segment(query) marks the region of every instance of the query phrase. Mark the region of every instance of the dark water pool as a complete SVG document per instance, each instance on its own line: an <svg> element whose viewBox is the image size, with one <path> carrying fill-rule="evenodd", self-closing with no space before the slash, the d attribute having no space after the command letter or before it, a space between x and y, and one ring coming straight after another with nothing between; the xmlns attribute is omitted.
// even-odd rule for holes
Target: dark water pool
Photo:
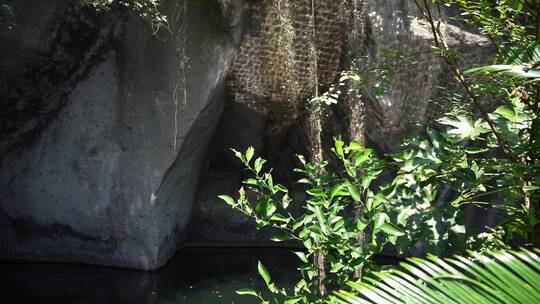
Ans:
<svg viewBox="0 0 540 304"><path fill-rule="evenodd" d="M150 273L95 267L52 264L0 263L0 298L2 303L150 303L189 303L193 304L206 303L212 304L227 303L258 303L248 297L235 294L235 290L242 288L252 288L264 291L264 283L257 273L257 261L261 260L267 267L279 286L292 286L297 279L296 271L297 259L289 250L273 249L184 249L168 265L158 272Z"/></svg>

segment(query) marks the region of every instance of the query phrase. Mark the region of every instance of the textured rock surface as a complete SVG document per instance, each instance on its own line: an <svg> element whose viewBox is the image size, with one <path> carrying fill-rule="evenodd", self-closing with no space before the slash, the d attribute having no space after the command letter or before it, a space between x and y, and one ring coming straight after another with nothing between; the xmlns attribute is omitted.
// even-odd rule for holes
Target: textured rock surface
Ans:
<svg viewBox="0 0 540 304"><path fill-rule="evenodd" d="M266 20L263 26L247 33L233 67L231 84L233 97L231 109L225 112L220 123L212 151L210 172L201 189L194 212L194 221L189 240L212 242L240 242L259 243L268 241L268 231L255 231L252 222L235 212L215 197L220 194L232 193L240 187L242 172L228 148L243 150L253 144L258 152L266 150L266 158L283 158L285 162L271 161L277 172L285 167L289 169L294 165L288 162L292 153L300 153L306 136L302 125L291 128L276 150L268 151L269 147L263 126L269 111L278 101L288 100L282 95L301 96L300 104L307 97L311 78L309 66L311 61L309 39L296 42L292 51L302 60L293 60L293 66L304 66L292 75L286 73L287 63L276 59L283 58L281 46L270 39L260 44L261 37L270 37L278 34L283 27L268 4L262 7L255 7L256 20ZM430 122L437 108L433 102L441 95L438 86L448 86L455 82L445 63L432 51L433 39L427 24L422 23L413 2L408 0L368 0L365 13L366 51L375 63L382 63L385 58L378 55L380 51L389 50L397 51L408 60L405 66L398 66L394 73L393 82L387 93L377 100L368 100L377 108L368 108L368 115L377 117L368 117L366 126L368 144L374 146L381 154L396 149L402 138L416 133L415 123L425 124ZM341 52L345 32L335 33L336 28L344 30L341 5L319 6L317 29L322 36L332 33L332 39L325 38L330 45L320 49L319 58L323 64L320 78L330 83L339 70L333 54ZM451 47L457 47L470 61L464 62L464 67L470 67L485 61L492 52L487 39L462 25L451 24L447 15L443 15L442 29ZM348 129L347 120L353 118L352 124L358 124L346 109L335 106L328 114L324 128L324 140L329 147L336 135L347 136ZM304 33L309 30L309 14L293 19L295 31ZM292 11L311 12L307 1L298 1ZM294 84L301 84L302 94L294 93ZM265 68L266 60L279 63ZM276 71L286 76L277 79ZM256 114L262 108L258 123ZM332 16L337 19L326 19L322 16ZM235 139L234 134L243 134ZM290 120L279 123L290 124ZM286 86L280 91L279 85ZM294 105L297 109L302 106Z"/></svg>
<svg viewBox="0 0 540 304"><path fill-rule="evenodd" d="M144 269L153 269L165 263L185 237L189 220L194 213L187 240L192 242L263 243L268 242L268 232L255 231L252 223L216 198L218 194L233 193L238 189L243 172L228 148L244 149L251 144L264 153L279 170L292 167L291 154L301 152L306 136L301 119L304 104L314 90L313 81L316 77L324 85L331 83L345 60L346 42L344 7L340 1L317 1L315 19L317 38L313 41L309 1L278 1L297 16L289 20L271 7L272 1L251 1L251 23L244 23L245 4L243 0L169 1L170 32L162 31L155 37L149 27L135 18L115 11L102 16L58 0L54 1L17 1L15 11L23 11L14 31L0 34L0 65L0 107L0 244L0 257L9 258L88 263ZM445 64L431 52L432 38L428 29L418 20L415 6L409 0L368 0L366 16L366 50L377 63L386 60L376 54L386 49L398 51L409 60L405 67L397 68L390 91L378 100L369 100L378 109L377 119L367 119L368 141L381 152L391 151L402 138L414 130L412 122L429 123L435 108L432 101L440 96L436 86L452 83L452 77ZM485 38L461 25L452 24L446 16L442 28L449 42L473 60L463 65L471 66L487 58L491 51ZM330 144L333 136L347 133L356 118L344 107L337 106L328 111L324 129L325 142ZM232 71L228 86L224 83L230 67ZM198 193L197 188L201 173L205 174ZM225 101L229 96L230 101L222 116ZM315 67L311 62L316 56L319 64ZM314 43L319 52L314 56Z"/></svg>
<svg viewBox="0 0 540 304"><path fill-rule="evenodd" d="M87 263L143 269L154 269L162 265L173 255L189 221L200 172L203 168L205 152L223 107L226 75L235 51L235 41L241 28L241 1L228 1L236 5L223 14L217 1L188 1L187 11L170 1L171 35L163 30L155 37L146 24L131 16L124 21L117 12L111 12L108 17L96 17L87 12L52 4L39 20L44 32L28 36L27 32L40 31L31 20L20 20L17 31L24 33L18 42L19 32L0 38L27 52L13 51L1 59L2 75L18 77L31 92L11 92L10 108L19 115L2 129L2 156L0 166L0 257L8 258ZM20 73L12 67L35 61L34 68L49 76L54 66L45 71L40 63L55 61L66 81L48 80L42 85L32 86L33 73ZM66 29L69 18L81 18L87 15L95 37L80 48L73 40L78 30L87 32L87 28L74 26ZM42 4L34 6L30 2L27 15L39 15ZM75 51L57 46L69 38ZM31 109L37 104L41 112L17 111L17 104L23 109ZM80 67L66 64L67 59L83 63ZM63 40L57 36L63 33L72 34ZM58 16L67 18L57 22Z"/></svg>
<svg viewBox="0 0 540 304"><path fill-rule="evenodd" d="M382 116L379 124L372 124L367 126L368 138L382 152L391 151L397 147L401 139L412 135L415 129L414 124L425 124L433 118L433 111L437 109L435 102L440 96L440 86L453 87L460 89L446 63L434 53L432 47L434 43L432 34L428 24L419 17L418 9L413 1L403 0L368 0L367 5L367 30L368 40L367 45L370 53L376 61L381 62L386 59L377 57L378 52L384 50L398 51L405 59L404 66L397 66L388 93L377 100ZM488 38L483 36L462 24L451 24L448 16L451 12L444 10L442 19L441 29L450 47L455 48L463 54L467 61L463 62L463 68L469 68L487 61L494 50L490 47Z"/></svg>
<svg viewBox="0 0 540 304"><path fill-rule="evenodd" d="M269 118L269 133L285 133L289 127L297 122L301 116L306 101L320 85L329 85L334 79L340 63L343 44L344 24L343 19L344 1L283 0L285 1L255 1L250 4L250 23L232 67L230 85L233 102L245 105Z"/></svg>

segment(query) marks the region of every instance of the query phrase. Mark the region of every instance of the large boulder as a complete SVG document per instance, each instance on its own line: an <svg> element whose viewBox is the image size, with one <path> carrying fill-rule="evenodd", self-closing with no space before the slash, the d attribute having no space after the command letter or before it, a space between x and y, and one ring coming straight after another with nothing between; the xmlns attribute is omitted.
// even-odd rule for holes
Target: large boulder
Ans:
<svg viewBox="0 0 540 304"><path fill-rule="evenodd" d="M398 148L402 139L420 131L438 115L437 101L442 97L441 87L450 88L458 92L462 91L447 63L433 49L435 43L430 26L421 15L413 0L367 0L366 5L366 44L368 52L376 63L389 63L392 67L392 81L385 94L376 100L380 117L378 122L367 126L368 137L371 144L381 152L391 152ZM442 6L440 29L449 46L464 55L461 68L466 69L486 63L495 50L488 38L476 29L452 19L458 13L455 9ZM379 56L386 51L395 52L404 58L403 62L394 63L392 57ZM437 13L433 18L440 18Z"/></svg>
<svg viewBox="0 0 540 304"><path fill-rule="evenodd" d="M220 194L234 194L241 186L242 170L229 149L245 150L250 144L271 161L268 166L274 166L274 174L278 175L283 170L291 171L296 164L290 161L292 154L305 152L306 138L305 125L299 124L291 128L277 148L268 152L270 144L266 140L274 134L265 129L264 117L256 112L250 102L266 103L270 108L271 102L266 95L281 98L285 91L282 86L277 85L272 73L281 66L270 63L272 55L279 56L279 50L267 48L273 40L267 38L264 45L258 39L281 32L262 27L245 35L231 76L233 101L223 115L211 149L210 162L210 171L202 186L195 207L192 227L189 239L195 242L265 244L269 242L270 231L256 231L252 220L233 210L216 197ZM368 107L366 128L368 144L382 154L395 151L404 138L417 133L432 122L437 113L436 101L441 98L441 86L460 89L446 63L433 50L434 41L429 25L423 21L413 1L407 0L364 0L366 10L364 15L365 39L362 44L363 50L350 50L351 53L368 55L371 67L378 65L392 65L393 57L380 56L383 51L391 51L405 58L404 64L394 66L391 84L382 96L375 98L366 90L363 98ZM442 16L441 29L450 47L457 49L466 56L462 68L472 67L486 62L494 50L487 38L468 26L454 21L450 17L457 13L444 7ZM360 124L351 113L346 103L342 102L328 111L323 130L323 139L326 147L331 147L335 136L347 136L349 125ZM342 53L348 48L341 46L350 28L338 27L343 31L327 42L332 42L336 48L325 48L319 52L319 60L324 63L331 62L336 51ZM326 30L335 28L337 24L343 25L343 16L336 17L337 8L326 11L324 6L315 13L333 18L318 20L320 37L324 37ZM301 56L304 61L296 61L296 76L300 79L308 75L302 73L313 57ZM330 82L339 72L336 65L332 64L325 79ZM304 28L306 20L295 15L295 29ZM309 1L294 1L300 7L309 5ZM280 88L279 94L268 94L268 90ZM271 9L264 17L271 19L274 13ZM272 68L270 72L260 67L266 64ZM264 24L280 25L276 22L260 22ZM256 14L257 21L265 19ZM493 217L484 217L488 221L493 221ZM360 61L360 68L367 62ZM301 50L308 52L309 48L305 47ZM281 71L280 75L291 76Z"/></svg>
<svg viewBox="0 0 540 304"><path fill-rule="evenodd" d="M187 7L170 1L165 9L170 20L169 29L161 29L154 35L148 24L136 17L114 10L102 15L57 1L27 1L16 3L15 11L27 16L36 16L38 22L31 18L19 18L15 29L0 36L0 45L10 45L0 60L3 90L10 97L4 106L13 113L3 121L0 142L0 258L87 263L148 270L160 267L173 255L182 239L191 215L192 206L207 147L223 108L225 89L224 83L242 28L242 1L201 1L186 1Z"/></svg>

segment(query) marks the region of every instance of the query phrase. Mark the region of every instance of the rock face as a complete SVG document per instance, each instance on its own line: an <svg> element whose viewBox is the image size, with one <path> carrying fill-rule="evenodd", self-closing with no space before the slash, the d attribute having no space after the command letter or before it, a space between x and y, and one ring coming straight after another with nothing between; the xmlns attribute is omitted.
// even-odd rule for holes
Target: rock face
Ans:
<svg viewBox="0 0 540 304"><path fill-rule="evenodd" d="M48 1L44 11L42 1L27 1L15 9L25 11L25 16L39 16L37 25L32 19L17 20L15 33L2 33L0 44L12 46L11 50L5 51L0 61L3 89L11 99L4 101L12 112L2 123L0 177L0 257L7 258L87 263L141 269L157 269L174 254L188 224L206 149L223 108L226 78L242 28L242 1L228 1L227 11L221 10L218 1L188 1L185 7L177 6L171 1L167 11L171 22L169 31L161 30L155 36L147 24L135 17L112 11L103 16L57 1ZM93 34L84 41L74 41L79 31ZM15 66L33 67L32 71L20 72ZM51 79L35 79L36 75L51 76ZM42 63L56 61L55 65L44 67ZM60 44L70 41L70 48Z"/></svg>
<svg viewBox="0 0 540 304"><path fill-rule="evenodd" d="M351 58L344 53L367 53L375 64L383 64L387 59L378 55L381 50L397 51L406 58L406 64L394 70L393 83L381 98L366 100L377 109L369 114L366 127L368 142L380 152L390 152L403 137L414 130L410 121L428 123L435 108L432 101L440 96L438 86L453 82L447 67L433 52L430 32L418 18L414 4L407 0L372 0L366 1L364 50L357 52L347 51L347 23L349 12L343 1L317 1L315 16L311 12L312 1L185 0L165 2L171 26L154 34L147 23L116 9L102 14L78 7L78 1L14 1L17 17L15 30L0 32L0 68L0 191L0 258L87 263L141 269L154 269L164 264L183 241L211 243L268 243L268 232L256 232L253 224L217 199L218 194L232 194L239 188L243 170L228 148L244 149L250 145L276 159L272 164L291 169L290 156L305 147L305 127L301 121L305 102L314 90L312 79L327 87ZM487 39L460 24L454 24L444 15L442 28L450 44L475 61L463 63L469 67L483 61L491 52ZM357 121L343 105L329 109L324 129L325 143L329 144L335 135L346 135ZM275 9L275 3L286 5L287 10ZM248 23L243 16L253 14Z"/></svg>
<svg viewBox="0 0 540 304"><path fill-rule="evenodd" d="M210 172L204 182L195 207L190 240L213 243L244 242L254 244L268 241L268 232L255 230L252 222L233 211L215 196L222 194L229 194L240 187L242 177L241 168L228 149L232 147L242 151L252 144L260 153L269 148L265 142L265 129L255 122L257 106L248 104L256 102L270 108L275 101L271 98L284 99L280 94L290 89L277 90L290 75L283 72L284 78L275 80L274 73L276 69L286 70L285 63L274 65L266 72L262 63L266 57L280 56L279 43L271 49L271 39L264 44L255 44L259 39L282 31L270 30L268 24L283 27L282 23L265 21L263 27L247 33L232 71L232 84L233 104L223 115L213 143ZM380 55L382 51L395 51L405 58L404 66L397 66L393 72L392 83L385 94L378 99L370 98L370 91L364 92L365 104L375 106L368 109L366 130L368 145L376 148L381 154L391 152L396 149L403 138L418 131L414 124L429 124L437 108L434 102L442 95L438 87L455 85L459 89L444 61L432 51L433 39L428 24L423 23L413 2L408 0L370 0L365 2L365 50L356 53L367 53L375 65L382 65L390 59ZM454 11L444 11L442 29L450 46L458 49L469 61L463 62L464 68L471 67L484 63L493 51L487 38L461 24L452 24L449 17ZM328 23L322 17L317 19L317 30L325 35L325 29L331 29L333 34L332 43L338 48L323 48L319 53L326 74L335 73L319 77L330 82L338 73L337 65L332 63L333 70L324 64L333 61L335 51L343 52L342 42L345 38L345 28L341 27L342 32L336 35L334 29L343 26L343 7L319 7L317 14L338 18ZM334 136L348 136L347 116L351 116L348 110L335 107L328 111L324 129L326 146L331 146ZM290 129L279 151L266 152L265 158L270 158L302 152L305 135L302 124ZM263 9L255 7L257 20L272 20L276 12L269 8L271 4L265 3ZM296 32L305 32L310 19L293 18ZM293 12L298 11L308 14L311 10L305 1L294 1ZM300 56L303 62L295 62L295 66L309 66L309 47L304 47L305 56ZM309 68L296 70L296 78L302 80L309 79ZM280 163L274 161L270 164L276 167L274 173L279 170ZM282 166L289 170L295 165L289 162ZM244 136L228 141L223 138L233 138L236 133ZM353 118L352 125L361 123ZM298 53L303 51L292 49Z"/></svg>
<svg viewBox="0 0 540 304"><path fill-rule="evenodd" d="M368 37L366 44L369 52L375 61L380 64L388 60L378 55L382 51L389 50L397 52L406 59L393 70L392 83L385 94L377 100L381 117L378 124L367 125L367 131L370 142L382 152L393 151L402 139L415 133L415 124L424 125L430 121L438 108L435 103L442 96L439 87L450 87L460 91L459 87L446 63L433 50L434 40L428 23L423 21L416 6L413 1L403 0L368 0L367 4L366 17L366 30ZM457 13L444 9L442 17L441 30L449 46L457 50L463 54L467 61L462 62L464 69L480 65L486 62L495 51L487 38L463 24L453 24L449 16Z"/></svg>

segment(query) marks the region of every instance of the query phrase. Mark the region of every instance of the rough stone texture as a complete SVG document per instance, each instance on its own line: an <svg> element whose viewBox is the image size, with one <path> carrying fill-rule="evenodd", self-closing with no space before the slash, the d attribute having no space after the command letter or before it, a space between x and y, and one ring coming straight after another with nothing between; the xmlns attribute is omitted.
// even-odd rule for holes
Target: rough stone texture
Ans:
<svg viewBox="0 0 540 304"><path fill-rule="evenodd" d="M387 152L395 150L403 138L412 135L417 131L416 124L426 125L432 119L437 108L434 103L441 96L439 87L449 87L457 90L461 89L455 80L453 74L446 64L433 50L434 41L429 25L419 15L418 9L413 1L403 0L368 0L367 5L367 43L368 51L376 61L381 62L385 59L379 57L377 53L382 50L389 50L398 51L406 60L405 66L397 65L391 86L386 94L377 100L378 112L382 116L378 121L367 126L367 135L371 144L375 146L382 152ZM444 9L442 18L441 29L450 47L455 48L463 54L466 59L462 64L464 69L476 66L486 62L494 50L489 44L489 39L463 24L453 24L448 15L456 13Z"/></svg>
<svg viewBox="0 0 540 304"><path fill-rule="evenodd" d="M188 240L193 242L246 243L268 243L272 231L257 231L251 220L226 206L217 196L221 194L234 194L239 188L243 175L241 165L228 149L244 150L251 145L270 161L269 165L277 168L274 173L281 177L289 177L291 167L298 164L291 163L294 153L300 153L306 139L304 128L300 123L306 103L315 91L317 81L322 85L328 85L333 81L339 69L343 44L344 25L344 1L286 1L251 1L246 31L231 69L229 84L230 101L220 121L209 156L209 172L200 189Z"/></svg>
<svg viewBox="0 0 540 304"><path fill-rule="evenodd" d="M17 1L15 11L23 11L14 31L0 34L0 66L0 106L0 200L0 257L9 258L90 263L152 270L167 261L184 237L193 210L188 240L193 242L266 243L269 233L255 231L252 223L216 198L217 194L233 194L238 188L243 174L238 162L229 151L230 147L242 150L251 145L271 159L276 171L292 168L291 155L301 152L307 141L301 113L306 101L313 94L315 77L324 86L332 82L345 62L346 32L343 1L315 1L315 27L317 38L312 38L311 1L250 1L250 22L244 22L244 0L204 0L168 1L171 35L162 30L154 37L147 25L118 11L101 15L59 1ZM418 20L415 6L409 0L368 0L367 4L365 52L378 62L383 62L376 52L385 49L397 50L410 60L406 66L398 68L389 92L379 99L368 98L376 110L368 109L367 141L381 152L393 151L402 138L414 131L412 122L429 123L435 108L432 101L439 97L437 86L452 83L451 73L433 52L430 31ZM442 27L451 46L457 46L470 60L463 65L472 66L488 57L491 51L485 38L462 25L451 23L446 15ZM323 141L327 146L335 135L345 134L355 122L345 106L334 106L326 114ZM206 173L196 194L201 172ZM228 86L224 82L230 67L231 71ZM219 118L228 97L229 102L223 115Z"/></svg>
<svg viewBox="0 0 540 304"><path fill-rule="evenodd" d="M210 172L205 180L198 197L189 239L195 241L216 242L238 242L259 243L268 241L268 231L257 231L253 229L253 222L233 211L215 196L222 194L231 194L240 187L242 172L238 162L227 149L231 147L243 151L251 144L267 158L271 159L270 165L275 167L274 173L279 173L282 168L289 170L296 164L289 162L293 153L301 153L306 138L304 122L296 114L277 122L280 126L276 130L272 120L285 114L282 107L271 108L277 104L291 102L290 98L299 98L289 109L300 110L303 101L313 93L310 48L312 44L309 39L299 40L292 45L292 53L297 55L288 67L285 57L286 47L277 43L272 44L274 38L282 33L284 27L275 8L277 2L258 2L251 10L254 15L251 21L260 23L250 25L234 63L230 82L232 98L230 108L223 115L214 140L210 162ZM373 61L381 63L385 59L378 56L378 52L384 50L395 50L407 58L407 65L397 67L392 84L387 93L377 100L368 92L363 92L368 115L366 128L368 144L376 148L381 154L394 151L402 139L418 131L414 124L430 124L437 108L434 103L440 95L438 86L452 86L459 89L445 63L432 51L433 39L429 28L419 18L416 6L410 0L368 0L366 4L365 32L367 36L364 42L365 50L352 52L358 54L369 54ZM319 48L319 59L321 63L320 81L327 84L334 80L340 65L335 56L335 52L343 53L343 4L338 1L316 1L320 6L316 9L318 41L324 41L330 45ZM463 25L450 22L447 14L455 13L446 11L443 17L442 29L451 47L457 47L469 61L463 63L465 69L484 62L493 52L487 39ZM323 141L325 146L331 146L335 135L341 135L346 137L350 127L348 120L352 118L351 125L358 124L346 105L340 105L327 111L323 129ZM305 12L302 16L292 17L294 33L311 34L309 24L310 1L294 1L295 6L290 8L292 13ZM268 141L269 134L293 124L277 145ZM298 68L293 75L287 71L291 68ZM267 118L271 121L264 127Z"/></svg>
<svg viewBox="0 0 540 304"><path fill-rule="evenodd" d="M91 11L82 9L76 2L52 1L41 3L16 1L12 3L16 17L14 30L2 29L0 35L2 42L6 47L0 50L0 93L3 98L0 101L3 110L0 114L0 157L9 150L25 144L38 135L43 126L56 117L57 111L61 109L74 86L109 52L112 46L111 41L115 35L122 17L119 12L98 16Z"/></svg>
<svg viewBox="0 0 540 304"><path fill-rule="evenodd" d="M314 1L308 0L296 1L286 0L282 1L253 1L250 7L250 20L249 27L234 62L229 83L234 103L243 104L269 117L268 133L283 133L301 117L305 101L312 96L318 86L315 84L328 85L333 81L340 63L344 30L343 13L343 1Z"/></svg>
<svg viewBox="0 0 540 304"><path fill-rule="evenodd" d="M124 21L115 10L103 18L73 7L66 11L59 1L49 5L39 20L45 32L28 36L27 32L40 31L31 20L20 20L16 33L0 37L0 43L20 44L26 52L9 52L1 59L2 75L17 77L31 85L22 86L31 92L12 91L8 109L21 114L2 130L2 156L0 163L0 257L7 258L86 263L142 269L154 269L162 265L172 256L181 240L190 217L200 172L203 168L205 152L223 107L225 87L224 82L235 51L235 38L241 30L242 1L228 1L236 4L222 12L217 1L188 1L187 11L175 1L169 1L168 14L171 20L171 34L164 30L153 36L149 26L132 15ZM42 85L32 86L33 73L14 70L12 66L22 66L31 60L42 75L50 75L51 71L59 71L61 81L51 80ZM93 34L82 48L73 40L80 31L87 32L88 28L78 26L80 18L87 18ZM38 15L43 6L39 0L26 4L27 16ZM17 105L26 110L34 108L29 100L38 105L41 112L17 111ZM69 40L74 51L58 45ZM48 70L43 68L43 62L54 63ZM65 61L82 62L79 66L73 66ZM62 25L48 32L57 22ZM63 33L72 34L67 37L57 37Z"/></svg>

